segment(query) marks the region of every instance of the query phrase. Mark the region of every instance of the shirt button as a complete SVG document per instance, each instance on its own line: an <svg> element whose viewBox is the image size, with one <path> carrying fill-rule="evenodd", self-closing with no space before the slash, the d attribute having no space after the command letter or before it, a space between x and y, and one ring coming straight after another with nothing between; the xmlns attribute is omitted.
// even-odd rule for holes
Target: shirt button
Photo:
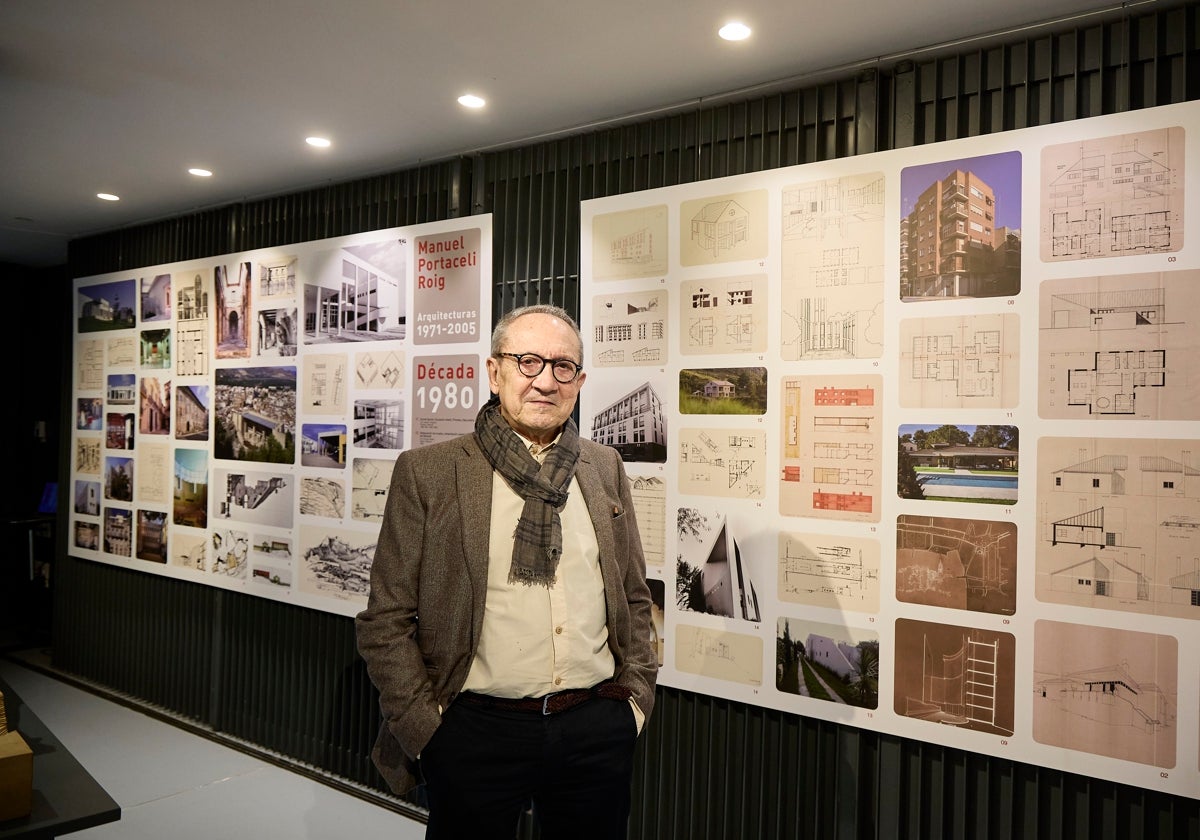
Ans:
<svg viewBox="0 0 1200 840"><path fill-rule="evenodd" d="M563 681L561 677L556 677L554 681L555 686L560 685L561 685Z"/></svg>
<svg viewBox="0 0 1200 840"><path fill-rule="evenodd" d="M562 626L559 626L555 628L555 633L558 634L562 634L563 630Z"/></svg>

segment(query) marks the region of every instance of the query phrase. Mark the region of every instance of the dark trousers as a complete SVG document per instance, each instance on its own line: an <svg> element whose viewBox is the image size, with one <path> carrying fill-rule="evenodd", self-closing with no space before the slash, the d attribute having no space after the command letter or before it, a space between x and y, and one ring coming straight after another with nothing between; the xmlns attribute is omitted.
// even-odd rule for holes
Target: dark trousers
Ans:
<svg viewBox="0 0 1200 840"><path fill-rule="evenodd" d="M631 798L632 757L638 731L630 702L597 697L559 714L544 716L539 712L513 711L455 702L444 713L442 723L422 753L420 763L430 810L426 840L513 840L521 813L532 803L543 840L622 840L626 837Z"/></svg>

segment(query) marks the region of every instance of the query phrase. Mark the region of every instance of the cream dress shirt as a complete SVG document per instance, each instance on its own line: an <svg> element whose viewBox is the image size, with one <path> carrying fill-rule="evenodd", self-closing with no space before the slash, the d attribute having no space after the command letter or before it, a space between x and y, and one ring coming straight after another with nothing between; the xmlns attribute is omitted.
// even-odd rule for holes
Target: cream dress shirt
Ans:
<svg viewBox="0 0 1200 840"><path fill-rule="evenodd" d="M614 675L615 663L607 642L606 606L594 527L576 479L572 479L565 508L560 512L563 546L554 584L549 587L508 583L514 532L525 501L511 489L501 475L494 471L489 545L490 549L487 592L481 638L463 690L509 698L537 697L569 689L588 688ZM522 438L540 464L557 440L542 448ZM631 699L639 732L645 716Z"/></svg>

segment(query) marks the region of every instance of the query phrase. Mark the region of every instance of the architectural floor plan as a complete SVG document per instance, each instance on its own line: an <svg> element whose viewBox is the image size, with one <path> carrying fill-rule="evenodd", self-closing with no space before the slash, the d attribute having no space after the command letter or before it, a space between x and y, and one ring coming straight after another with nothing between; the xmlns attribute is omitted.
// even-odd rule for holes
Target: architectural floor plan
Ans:
<svg viewBox="0 0 1200 840"><path fill-rule="evenodd" d="M1155 274L1051 280L1042 283L1039 302L1039 414L1044 418L1173 420L1200 418L1200 363L1196 361L1197 320L1200 316L1200 271L1181 271Z"/></svg>
<svg viewBox="0 0 1200 840"><path fill-rule="evenodd" d="M1019 322L1017 314L986 314L947 318L904 319L900 326L900 401L902 406L913 408L1011 408L1017 405L1019 397Z"/></svg>
<svg viewBox="0 0 1200 840"><path fill-rule="evenodd" d="M1045 147L1042 153L1042 217L1041 260L1048 262L1180 251L1183 245L1184 171L1184 130L1180 126Z"/></svg>

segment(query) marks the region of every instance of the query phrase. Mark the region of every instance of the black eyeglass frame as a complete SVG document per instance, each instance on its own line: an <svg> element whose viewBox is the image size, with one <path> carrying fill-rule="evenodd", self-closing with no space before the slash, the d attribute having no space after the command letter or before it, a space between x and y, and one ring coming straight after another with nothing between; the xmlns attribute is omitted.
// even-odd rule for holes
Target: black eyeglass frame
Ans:
<svg viewBox="0 0 1200 840"><path fill-rule="evenodd" d="M548 359L532 353L512 353L502 352L494 355L513 359L516 363L520 373L527 378L534 379L541 374L547 364L551 365L552 377L560 384L570 384L576 381L584 368L572 360L564 358L554 359ZM522 364L522 359L537 359L540 363L537 371L531 374L527 372ZM563 363L571 365L574 371L570 378L564 380L559 376L558 365Z"/></svg>

